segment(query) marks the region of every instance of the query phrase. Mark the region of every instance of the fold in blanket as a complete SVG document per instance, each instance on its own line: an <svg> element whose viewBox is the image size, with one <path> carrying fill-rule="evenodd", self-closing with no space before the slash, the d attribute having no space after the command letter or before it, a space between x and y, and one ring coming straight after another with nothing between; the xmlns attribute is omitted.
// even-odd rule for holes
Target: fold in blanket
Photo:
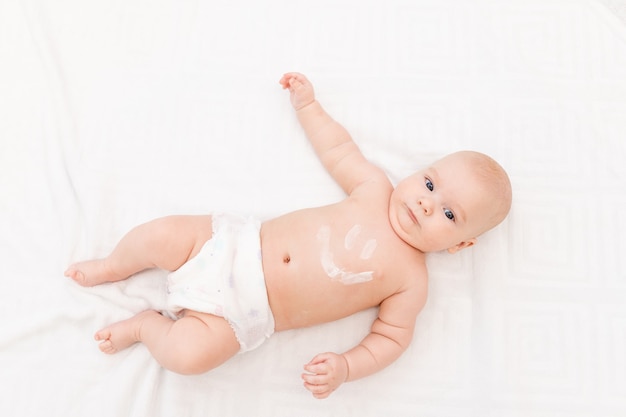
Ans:
<svg viewBox="0 0 626 417"><path fill-rule="evenodd" d="M216 1L104 2L28 0L0 3L0 308L3 322L0 328L0 415L7 416L340 416L626 416L626 306L625 221L626 153L626 28L620 16L621 2L608 0L414 1L324 1L308 4L274 0L261 3ZM100 353L92 334L101 327L144 310L165 308L165 271L146 271L119 283L81 289L62 275L70 262L105 256L126 231L138 224L163 215L235 212L267 218L300 208L335 203L344 195L324 170L299 127L286 94L277 83L284 71L303 71L314 83L318 100L351 133L367 157L383 167L394 182L447 152L470 148L492 155L507 168L514 186L514 204L509 218L498 228L478 238L478 244L455 255L436 253L429 257L429 301L419 317L412 345L399 360L375 376L345 384L326 401L315 401L300 383L304 365L320 351L343 352L366 336L377 311L373 309L328 325L277 333L261 346L200 377L179 376L162 369L141 344L109 357Z"/></svg>

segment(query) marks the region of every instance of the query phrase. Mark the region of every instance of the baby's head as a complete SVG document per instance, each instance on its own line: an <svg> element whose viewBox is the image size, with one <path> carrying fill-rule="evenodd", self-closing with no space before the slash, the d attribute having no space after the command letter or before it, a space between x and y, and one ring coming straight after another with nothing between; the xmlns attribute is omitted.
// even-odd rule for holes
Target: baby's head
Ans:
<svg viewBox="0 0 626 417"><path fill-rule="evenodd" d="M435 162L429 167L419 171L401 181L396 187L391 196L389 210L389 219L394 230L398 236L412 246L424 252L447 250L452 253L475 244L478 236L502 222L510 210L512 194L509 178L503 168L491 158L479 152L461 151L449 155Z"/></svg>

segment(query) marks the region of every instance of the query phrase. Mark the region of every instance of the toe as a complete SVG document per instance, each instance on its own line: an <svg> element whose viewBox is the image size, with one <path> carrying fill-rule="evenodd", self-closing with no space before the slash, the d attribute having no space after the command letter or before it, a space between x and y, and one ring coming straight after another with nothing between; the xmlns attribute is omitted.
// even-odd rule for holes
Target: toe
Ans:
<svg viewBox="0 0 626 417"><path fill-rule="evenodd" d="M99 344L99 348L103 353L112 354L110 353L115 353L115 349L114 349L113 345L110 340L106 340Z"/></svg>
<svg viewBox="0 0 626 417"><path fill-rule="evenodd" d="M104 328L95 333L94 338L94 339L98 341L101 340L107 340L110 338L111 334L110 330L108 328Z"/></svg>
<svg viewBox="0 0 626 417"><path fill-rule="evenodd" d="M64 272L64 276L74 279L75 276L77 271L74 266L75 265L71 265L71 266L67 268L68 269Z"/></svg>
<svg viewBox="0 0 626 417"><path fill-rule="evenodd" d="M84 286L86 285L86 281L84 273L79 270L70 267L65 273L65 276L70 278L80 285Z"/></svg>

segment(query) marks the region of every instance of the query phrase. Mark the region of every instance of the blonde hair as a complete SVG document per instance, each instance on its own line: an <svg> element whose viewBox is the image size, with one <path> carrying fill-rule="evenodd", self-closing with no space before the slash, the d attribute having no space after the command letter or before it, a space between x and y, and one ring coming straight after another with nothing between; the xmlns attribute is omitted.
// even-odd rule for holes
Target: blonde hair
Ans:
<svg viewBox="0 0 626 417"><path fill-rule="evenodd" d="M485 186L489 194L493 196L493 210L488 221L488 228L484 232L500 224L506 217L510 210L512 202L512 189L510 180L508 175L502 166L492 158L485 154L474 151L459 151L458 154L470 160L473 166L475 175Z"/></svg>

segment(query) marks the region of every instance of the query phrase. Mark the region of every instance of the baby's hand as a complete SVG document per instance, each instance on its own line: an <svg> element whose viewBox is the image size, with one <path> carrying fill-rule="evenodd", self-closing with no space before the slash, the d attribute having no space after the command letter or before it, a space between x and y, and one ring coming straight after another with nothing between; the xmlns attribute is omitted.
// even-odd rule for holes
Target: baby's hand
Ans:
<svg viewBox="0 0 626 417"><path fill-rule="evenodd" d="M348 378L348 365L346 359L341 355L333 353L325 353L315 356L309 363L304 366L306 373L302 374L305 388L311 392L315 398L322 399L327 397L343 383Z"/></svg>
<svg viewBox="0 0 626 417"><path fill-rule="evenodd" d="M314 91L312 85L304 75L294 72L283 74L283 76L279 82L284 89L289 89L290 93L290 97L292 105L296 111L301 109L314 101L315 99Z"/></svg>

